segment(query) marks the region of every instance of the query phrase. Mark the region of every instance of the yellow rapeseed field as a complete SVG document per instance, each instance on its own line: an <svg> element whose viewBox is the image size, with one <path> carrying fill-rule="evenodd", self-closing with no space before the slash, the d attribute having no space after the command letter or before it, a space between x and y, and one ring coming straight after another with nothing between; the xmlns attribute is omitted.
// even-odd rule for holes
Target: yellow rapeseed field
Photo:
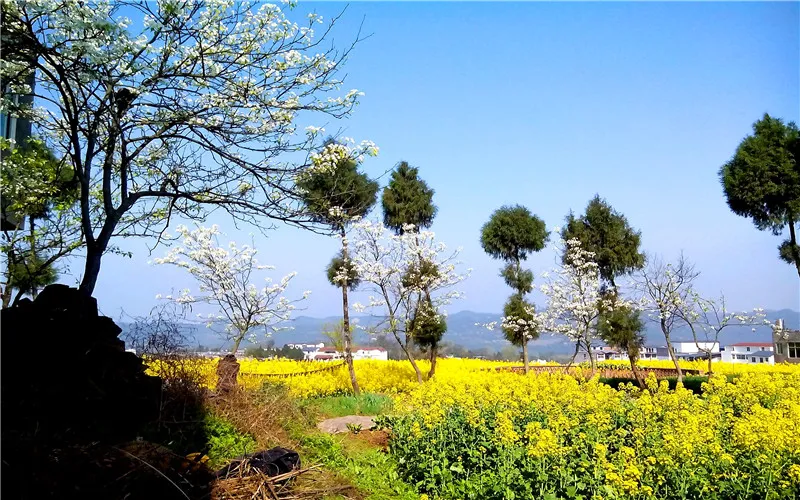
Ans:
<svg viewBox="0 0 800 500"><path fill-rule="evenodd" d="M260 360L245 358L239 360L240 366L239 383L250 388L256 388L267 381L285 384L293 395L303 398L343 394L351 391L349 375L342 361L324 362L311 362L280 359L274 360ZM405 360L397 361L358 360L354 362L357 376L363 392L390 394L407 393L418 387L415 374L409 362ZM504 362L470 359L442 359L437 362L437 377L441 379L456 380L469 373L481 373L484 377L492 368L518 366L519 363ZM771 366L764 364L752 365L717 362L713 364L714 372L721 374L766 373L800 373L800 365L783 364ZM207 386L212 388L216 383L216 366L219 359L201 359L194 361L197 371L201 372ZM692 362L681 361L681 367L688 369L707 370L707 363L701 361ZM674 366L671 361L648 361L641 364L647 367L670 368ZM429 361L419 360L418 364L425 378L430 367ZM150 368L150 373L159 374L158 364L153 363ZM612 364L627 367L623 362L601 363ZM285 378L279 375L292 375Z"/></svg>

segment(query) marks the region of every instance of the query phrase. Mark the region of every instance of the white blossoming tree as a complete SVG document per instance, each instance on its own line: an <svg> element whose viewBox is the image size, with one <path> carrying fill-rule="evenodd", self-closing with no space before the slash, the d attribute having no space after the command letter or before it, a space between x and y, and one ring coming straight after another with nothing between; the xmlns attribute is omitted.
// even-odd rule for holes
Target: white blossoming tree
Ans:
<svg viewBox="0 0 800 500"><path fill-rule="evenodd" d="M353 225L352 236L352 262L362 284L371 293L368 304L354 304L354 308L359 311L371 310L374 316L382 319L377 328L383 332L392 334L414 369L419 383L423 383L423 376L414 358L412 351L414 313L419 309L425 314L444 315L442 308L463 295L453 288L467 278L472 270L460 271L459 250L449 251L444 243L435 241L435 233L428 231L416 231L414 226L406 225L402 234L395 234L380 222L363 220ZM419 272L421 262L426 263L426 272ZM426 303L421 309L417 303L424 299Z"/></svg>
<svg viewBox="0 0 800 500"><path fill-rule="evenodd" d="M563 335L575 343L575 350L570 365L573 361L582 348L589 356L593 375L596 367L592 344L597 336L596 325L602 308L610 309L617 305L629 305L620 298L613 302L605 300L603 296L598 265L593 260L594 254L583 249L578 239L561 240L557 247L557 252L561 264L550 273L545 273L542 277L546 282L539 287L547 299L546 310L538 316L537 320L542 324L544 330ZM566 255L567 259L561 259L561 255Z"/></svg>
<svg viewBox="0 0 800 500"><path fill-rule="evenodd" d="M189 290L184 290L176 297L166 296L181 305L208 304L218 309L218 313L206 316L210 325L219 320L225 323L224 338L233 343L231 352L235 355L244 339L255 340L258 329L263 327L266 336L285 327L280 324L289 320L296 302L286 298L283 294L296 273L290 273L274 283L270 277L264 277L263 286L256 285L257 276L274 267L260 264L256 258L257 250L250 246L238 246L232 241L227 248L220 246L218 239L220 232L216 225L209 228L199 227L192 231L182 225L177 228L181 244L170 249L166 256L154 260L155 264L177 266L189 272L199 284L199 291L196 295ZM310 295L308 291L303 294L303 300Z"/></svg>
<svg viewBox="0 0 800 500"><path fill-rule="evenodd" d="M699 274L682 253L675 263L666 263L659 257L648 259L648 263L635 278L635 286L641 296L640 304L650 320L658 323L665 338L668 351L676 369L679 381L683 380L683 373L671 342L671 336L674 330L684 323L682 317L687 315L685 311L689 309L696 296L693 286L695 281Z"/></svg>
<svg viewBox="0 0 800 500"><path fill-rule="evenodd" d="M269 228L265 219L315 227L295 188L296 177L313 165L312 155L321 142L321 129L313 126L298 132L297 124L348 116L362 93L343 89L339 73L348 54L358 40L340 51L326 42L338 17L326 24L314 13L301 23L291 21L279 5L247 0L7 0L0 3L3 18L2 111L29 120L56 157L68 160L80 187L80 218L87 251L81 289L93 292L103 256L115 236L162 236L173 216L202 221L208 211L221 208L237 220ZM376 150L368 141L358 147L364 154ZM322 35L315 34L314 26L322 26Z"/></svg>
<svg viewBox="0 0 800 500"><path fill-rule="evenodd" d="M706 354L708 361L708 374L713 373L712 362L712 355L719 344L720 333L727 328L733 326L743 326L750 327L755 330L754 326L770 325L762 308L756 308L749 312L732 312L727 309L725 297L721 293L718 300L703 298L696 292L692 291L689 302L677 310L677 314L684 323L689 327L698 350Z"/></svg>

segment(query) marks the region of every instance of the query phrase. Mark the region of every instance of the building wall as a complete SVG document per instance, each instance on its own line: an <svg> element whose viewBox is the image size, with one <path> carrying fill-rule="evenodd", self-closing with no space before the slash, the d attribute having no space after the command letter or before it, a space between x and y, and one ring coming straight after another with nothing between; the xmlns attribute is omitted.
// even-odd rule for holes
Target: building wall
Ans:
<svg viewBox="0 0 800 500"><path fill-rule="evenodd" d="M719 344L716 342L699 342L697 343L693 342L676 342L672 344L676 354L692 354L700 352L707 352L709 349L713 352L719 352Z"/></svg>
<svg viewBox="0 0 800 500"><path fill-rule="evenodd" d="M775 345L775 363L781 363L785 362L792 363L800 363L800 331L796 330L782 330L773 331L773 341Z"/></svg>

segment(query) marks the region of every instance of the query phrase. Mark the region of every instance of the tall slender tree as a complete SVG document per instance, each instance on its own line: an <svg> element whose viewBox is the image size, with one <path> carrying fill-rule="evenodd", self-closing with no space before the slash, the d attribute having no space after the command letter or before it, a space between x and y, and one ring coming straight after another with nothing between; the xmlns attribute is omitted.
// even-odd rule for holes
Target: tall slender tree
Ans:
<svg viewBox="0 0 800 500"><path fill-rule="evenodd" d="M506 305L504 312L516 312L514 316L504 316L503 331L509 341L522 348L525 374L529 372L528 341L539 336L539 332L535 322L525 318L516 316L519 312L532 310L534 306L525 300L525 295L533 289L533 275L531 271L522 269L521 263L532 252L542 251L550 237L544 222L525 207L517 205L502 207L494 212L488 222L481 229L481 245L488 255L508 263L500 273L507 284L514 290L514 294Z"/></svg>
<svg viewBox="0 0 800 500"><path fill-rule="evenodd" d="M383 190L382 201L384 224L398 235L402 235L407 231L414 231L415 239L419 244L418 232L431 226L438 210L433 201L434 190L429 187L425 181L420 178L418 168L412 167L405 161L401 161L392 173L389 183ZM427 349L431 363L429 377L435 375L436 357L438 353L438 344L447 328L444 317L434 310L429 288L421 286L412 305L411 319L405 329L407 336L413 338L418 345ZM435 265L431 262L424 262L420 255L420 260L404 278L406 287L413 287L417 285L409 281L424 279L423 273L436 273ZM407 353L412 366L418 370L410 348Z"/></svg>
<svg viewBox="0 0 800 500"><path fill-rule="evenodd" d="M800 167L797 162L800 155L800 132L794 122L786 123L765 113L763 118L753 124L754 133L741 141L732 159L721 167L719 174L728 205L735 214L750 218L759 230L770 230L777 236L787 229L790 237L779 245L779 257L786 262L795 266L800 276L800 248L797 237L797 225L800 220Z"/></svg>
<svg viewBox="0 0 800 500"><path fill-rule="evenodd" d="M342 291L343 325L345 359L348 367L353 388L355 394L360 394L352 359L352 331L350 323L348 293L352 277L350 272L352 268L348 248L347 229L352 222L366 215L376 202L379 184L358 170L359 163L344 144L328 139L320 156L328 159L315 169L307 172L298 179L297 187L301 191L304 202L316 221L328 225L341 239L342 244L340 256L339 273L332 281L340 286ZM330 267L335 264L335 258Z"/></svg>
<svg viewBox="0 0 800 500"><path fill-rule="evenodd" d="M593 259L598 266L601 278L616 292L617 288L616 279L640 269L644 266L645 256L639 249L641 242L641 234L630 226L625 216L616 211L607 201L596 195L589 202L583 215L577 218L571 213L567 216L566 224L562 230L562 236L565 241L575 238L579 240L583 249L594 254ZM561 259L567 264L570 255L565 251Z"/></svg>

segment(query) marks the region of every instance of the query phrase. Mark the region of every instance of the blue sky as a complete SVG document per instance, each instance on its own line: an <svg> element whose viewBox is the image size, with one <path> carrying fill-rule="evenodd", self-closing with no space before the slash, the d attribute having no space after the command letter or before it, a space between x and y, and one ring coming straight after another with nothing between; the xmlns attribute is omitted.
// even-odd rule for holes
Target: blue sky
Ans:
<svg viewBox="0 0 800 500"><path fill-rule="evenodd" d="M733 308L800 308L800 287L795 269L777 259L778 236L756 230L752 223L729 212L716 173L763 112L797 122L800 111L800 14L798 3L356 3L351 4L333 38L337 45L350 41L363 18L364 32L374 34L355 49L346 67L346 86L366 92L361 105L344 125L346 136L375 141L382 149L379 157L365 161L364 171L377 176L403 159L420 168L420 174L435 190L439 214L432 229L451 247L463 246L462 259L474 272L461 288L468 296L448 309L499 312L509 292L498 275L500 264L484 254L479 244L479 229L494 210L504 204L522 203L545 220L549 228L560 224L571 209L579 213L595 193L602 195L642 233L644 250L672 259L682 250L702 273L697 287L705 294L724 292ZM302 314L321 316L341 314L340 294L325 281L324 267L337 248L338 241L289 227L255 236L263 261L277 266L279 273L298 271L289 295L313 290ZM154 295L194 285L181 271L148 265L149 256L143 241L117 242L134 253L133 259L106 255L95 294L104 313L117 316L121 307L131 314L144 314L155 302ZM342 10L344 3L299 3L293 17L315 10L327 17ZM554 264L554 255L549 248L526 262L537 275ZM215 219L232 236L242 239L226 219Z"/></svg>

